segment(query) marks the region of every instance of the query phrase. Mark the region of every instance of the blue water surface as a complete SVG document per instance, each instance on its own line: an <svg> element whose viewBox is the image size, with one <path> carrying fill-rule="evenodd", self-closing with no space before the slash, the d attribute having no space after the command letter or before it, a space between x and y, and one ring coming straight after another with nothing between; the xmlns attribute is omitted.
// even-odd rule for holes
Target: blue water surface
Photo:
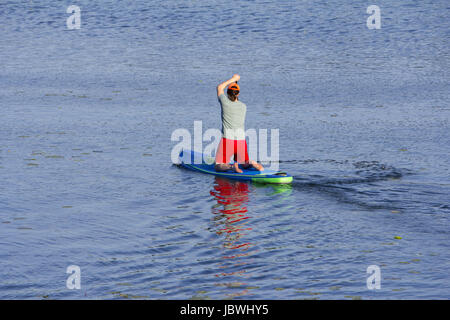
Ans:
<svg viewBox="0 0 450 320"><path fill-rule="evenodd" d="M0 2L0 299L444 299L450 298L450 200L450 101L449 68L450 6L448 1L266 1L157 1L76 1L81 10L81 29L69 30L66 25L68 2L31 1L4 1ZM171 163L172 132L181 127L193 132L194 121L202 121L203 130L221 127L216 85L237 73L241 74L241 100L247 104L247 128L280 130L280 168L295 176L292 186L270 186L225 180L181 169ZM81 290L69 290L66 285L68 265L78 265L81 270ZM374 3L381 8L381 29L368 30L366 8ZM369 265L380 266L381 289L369 290L366 283Z"/></svg>

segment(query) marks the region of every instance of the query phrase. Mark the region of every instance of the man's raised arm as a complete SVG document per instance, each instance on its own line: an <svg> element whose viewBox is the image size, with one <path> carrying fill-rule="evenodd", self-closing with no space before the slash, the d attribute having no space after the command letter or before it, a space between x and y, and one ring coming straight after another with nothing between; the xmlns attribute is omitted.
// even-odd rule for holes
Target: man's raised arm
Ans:
<svg viewBox="0 0 450 320"><path fill-rule="evenodd" d="M232 78L221 83L217 86L217 96L219 96L222 94L224 94L224 91L227 86L234 82L236 82L240 80L240 76L238 74L234 74Z"/></svg>

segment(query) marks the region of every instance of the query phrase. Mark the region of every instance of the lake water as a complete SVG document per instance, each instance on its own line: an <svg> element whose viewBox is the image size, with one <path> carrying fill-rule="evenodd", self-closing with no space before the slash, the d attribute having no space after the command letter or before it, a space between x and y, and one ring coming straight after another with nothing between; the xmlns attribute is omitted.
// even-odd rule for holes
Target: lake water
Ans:
<svg viewBox="0 0 450 320"><path fill-rule="evenodd" d="M449 1L285 1L281 2L259 1L226 2L220 1L76 1L81 10L81 30L67 30L67 3L48 1L3 1L0 6L0 299L9 299L369 299L450 299L450 166ZM292 186L273 186L229 181L181 169L171 163L172 132L180 127L193 131L194 121L202 121L204 130L221 126L215 86L235 73L241 74L241 100L247 104L247 128L280 130L280 168L295 176ZM81 290L66 289L66 269L70 264L81 267ZM373 3L381 7L381 30L368 30L366 8ZM380 266L381 289L368 290L366 283L369 265Z"/></svg>

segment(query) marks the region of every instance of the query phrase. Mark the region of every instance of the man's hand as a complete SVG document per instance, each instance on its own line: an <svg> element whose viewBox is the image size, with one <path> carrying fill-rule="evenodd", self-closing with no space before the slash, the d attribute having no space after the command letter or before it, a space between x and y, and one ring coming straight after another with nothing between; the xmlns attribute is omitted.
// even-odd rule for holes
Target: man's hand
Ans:
<svg viewBox="0 0 450 320"><path fill-rule="evenodd" d="M229 85L232 83L236 82L240 80L240 76L238 74L234 74L231 79L227 80L228 81L223 82L217 86L217 95L219 96L222 94L224 94L224 89Z"/></svg>

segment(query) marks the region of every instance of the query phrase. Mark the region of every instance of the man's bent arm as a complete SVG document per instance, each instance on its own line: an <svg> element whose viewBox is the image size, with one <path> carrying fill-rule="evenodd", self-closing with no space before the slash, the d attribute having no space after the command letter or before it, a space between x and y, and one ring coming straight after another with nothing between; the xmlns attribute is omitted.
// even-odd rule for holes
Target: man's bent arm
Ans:
<svg viewBox="0 0 450 320"><path fill-rule="evenodd" d="M240 80L240 76L238 74L234 74L233 77L226 81L221 83L217 86L217 96L219 96L222 94L224 94L224 91L227 86L234 82L236 82Z"/></svg>

